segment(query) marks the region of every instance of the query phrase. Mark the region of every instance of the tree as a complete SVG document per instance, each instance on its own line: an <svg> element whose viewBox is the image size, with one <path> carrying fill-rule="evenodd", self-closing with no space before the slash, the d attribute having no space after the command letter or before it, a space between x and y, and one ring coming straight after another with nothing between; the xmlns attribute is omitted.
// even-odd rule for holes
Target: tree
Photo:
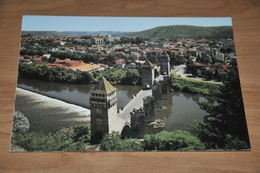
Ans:
<svg viewBox="0 0 260 173"><path fill-rule="evenodd" d="M217 100L217 105L212 104L204 102L199 102L201 108L208 112L210 114L204 117L204 120L201 122L194 122L191 129L194 135L198 136L208 149L245 149L250 146L249 139L246 122L241 90L240 85L237 69L236 68L230 71L228 78L228 81L224 82L225 85L220 89L220 93Z"/></svg>
<svg viewBox="0 0 260 173"><path fill-rule="evenodd" d="M192 135L189 132L185 131L177 130L172 132L162 131L160 133L148 135L145 135L144 139L145 147L146 150L176 150L180 151L197 150L203 150L206 148L205 147L198 138Z"/></svg>
<svg viewBox="0 0 260 173"><path fill-rule="evenodd" d="M100 142L100 146L102 150L107 151L143 151L143 147L139 142L138 144L137 140L127 139L123 140L121 139L121 135L117 132L113 131L111 134L107 134L102 138L104 139Z"/></svg>
<svg viewBox="0 0 260 173"><path fill-rule="evenodd" d="M188 71L191 72L191 69L195 67L193 66L195 66L193 61L190 59L189 58L186 62L186 66Z"/></svg>
<svg viewBox="0 0 260 173"><path fill-rule="evenodd" d="M82 73L78 75L77 79L78 83L84 83L88 84L92 82L93 78L93 76L88 72L82 72Z"/></svg>
<svg viewBox="0 0 260 173"><path fill-rule="evenodd" d="M12 137L12 144L14 144L22 147L28 151L85 151L85 146L89 144L90 140L90 128L86 126L73 126L75 127L64 128L52 135L53 134L36 133L32 132L22 133L15 133Z"/></svg>
<svg viewBox="0 0 260 173"><path fill-rule="evenodd" d="M50 57L48 60L48 62L52 63L56 62L56 58L54 57Z"/></svg>
<svg viewBox="0 0 260 173"><path fill-rule="evenodd" d="M130 68L126 70L126 77L122 79L121 83L123 84L136 85L141 81L141 77L138 70L136 69L132 69Z"/></svg>
<svg viewBox="0 0 260 173"><path fill-rule="evenodd" d="M107 57L108 61L109 62L115 64L116 60L115 52L110 52Z"/></svg>
<svg viewBox="0 0 260 173"><path fill-rule="evenodd" d="M159 64L158 58L156 56L149 54L148 55L147 59L153 64Z"/></svg>

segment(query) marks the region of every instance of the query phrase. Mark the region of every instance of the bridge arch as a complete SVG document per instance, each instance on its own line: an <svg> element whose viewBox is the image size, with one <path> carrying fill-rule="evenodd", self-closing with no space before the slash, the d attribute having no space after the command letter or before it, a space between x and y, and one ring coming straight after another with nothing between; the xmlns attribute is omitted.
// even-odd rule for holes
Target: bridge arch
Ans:
<svg viewBox="0 0 260 173"><path fill-rule="evenodd" d="M123 128L121 132L121 137L122 139L129 138L131 137L132 133L131 125L128 123L126 123Z"/></svg>
<svg viewBox="0 0 260 173"><path fill-rule="evenodd" d="M104 135L101 131L99 131L97 132L91 136L91 143L95 143L94 144L100 143L103 138L103 134Z"/></svg>

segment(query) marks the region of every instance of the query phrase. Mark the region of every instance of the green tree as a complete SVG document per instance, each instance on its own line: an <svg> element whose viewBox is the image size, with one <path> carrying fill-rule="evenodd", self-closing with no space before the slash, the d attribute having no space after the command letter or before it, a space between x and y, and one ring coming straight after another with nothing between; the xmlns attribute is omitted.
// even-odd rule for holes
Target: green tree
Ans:
<svg viewBox="0 0 260 173"><path fill-rule="evenodd" d="M180 151L197 150L203 150L206 148L205 147L198 138L192 135L189 132L185 131L177 130L172 132L162 131L160 133L148 135L145 135L144 140L145 145L145 149L150 150L176 150Z"/></svg>
<svg viewBox="0 0 260 173"><path fill-rule="evenodd" d="M204 117L204 120L201 122L194 122L191 129L194 135L198 136L208 149L244 149L250 147L249 139L246 122L245 114L242 97L239 78L238 76L237 69L234 69L230 72L228 81L224 82L225 85L220 89L220 93L217 100L217 105L212 104L204 102L199 102L201 108L208 112L210 114ZM233 143L229 141L233 138Z"/></svg>
<svg viewBox="0 0 260 173"><path fill-rule="evenodd" d="M158 66L159 62L158 59L156 56L149 54L148 53L147 58L152 64L157 64Z"/></svg>
<svg viewBox="0 0 260 173"><path fill-rule="evenodd" d="M122 79L121 83L123 84L136 85L139 83L140 83L141 79L141 77L138 70L137 69L133 69L130 68L126 69L126 77Z"/></svg>
<svg viewBox="0 0 260 173"><path fill-rule="evenodd" d="M26 150L29 151L85 151L85 145L89 145L90 139L90 128L86 126L73 126L75 127L64 128L52 135L51 134L37 133L32 132L22 133L17 133L13 134L12 139L12 144L20 146Z"/></svg>
<svg viewBox="0 0 260 173"><path fill-rule="evenodd" d="M138 144L137 140L127 139L123 140L121 139L121 135L117 132L114 131L110 134L106 134L103 138L103 139L100 144L101 149L105 151L141 151L143 150L143 146L139 143Z"/></svg>
<svg viewBox="0 0 260 173"><path fill-rule="evenodd" d="M115 52L110 52L107 57L108 61L109 62L115 64L116 60Z"/></svg>
<svg viewBox="0 0 260 173"><path fill-rule="evenodd" d="M80 73L77 77L78 84L79 83L86 83L87 84L92 83L93 78L92 74L91 74L88 72L84 72Z"/></svg>

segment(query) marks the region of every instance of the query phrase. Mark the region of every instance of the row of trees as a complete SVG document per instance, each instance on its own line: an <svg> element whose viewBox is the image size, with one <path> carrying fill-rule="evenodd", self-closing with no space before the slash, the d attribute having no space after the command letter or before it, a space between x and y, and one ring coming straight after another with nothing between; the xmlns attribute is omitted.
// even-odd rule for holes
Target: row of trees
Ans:
<svg viewBox="0 0 260 173"><path fill-rule="evenodd" d="M91 74L87 73L81 73L80 75L76 75L72 73L69 73L63 69L58 67L56 68L49 68L49 66L47 65L43 65L35 66L32 64L27 64L23 65L19 65L19 76L31 79L37 79L49 82L71 83L90 83L92 82L92 78Z"/></svg>
<svg viewBox="0 0 260 173"><path fill-rule="evenodd" d="M127 43L138 44L143 43L147 40L146 39L139 37L134 38L132 37L121 37L120 40L115 40L116 45L117 44Z"/></svg>
<svg viewBox="0 0 260 173"><path fill-rule="evenodd" d="M178 78L175 73L171 78L171 89L174 91L181 91L190 93L195 94L201 94L211 96L215 96L220 92L220 88L223 87L223 86L219 84L215 84L206 82L197 81L193 80L189 80L181 78Z"/></svg>
<svg viewBox="0 0 260 173"><path fill-rule="evenodd" d="M123 140L118 132L113 132L110 134L105 135L103 139L100 144L101 149L105 151L144 151L159 150L163 151L172 150L178 151L201 150L205 150L205 147L198 138L189 133L189 132L177 130L172 132L162 131L160 133L154 134L149 134L145 135L143 141L142 141L135 139L125 139Z"/></svg>
<svg viewBox="0 0 260 173"><path fill-rule="evenodd" d="M226 81L228 78L228 73L225 71L221 71L222 66L221 68L222 63L216 62L207 67L207 69L205 68L198 68L191 59L188 59L186 63L187 71L188 72L189 72L194 76L196 76L204 78L207 80L215 80L221 82ZM230 70L232 70L232 67L229 67Z"/></svg>
<svg viewBox="0 0 260 173"><path fill-rule="evenodd" d="M25 65L20 64L18 72L20 77L23 77L31 79L37 79L49 82L69 83L80 84L84 84L95 83L100 80L101 77L105 77L108 81L114 84L118 84L135 85L140 84L141 80L141 74L140 76L139 70L130 68L118 69L114 68L110 69L105 69L101 71L97 71L93 73L85 72L79 73L81 74L76 74L70 73L63 69L59 67L53 68L51 68L47 65L42 65L36 66L33 64L23 64Z"/></svg>
<svg viewBox="0 0 260 173"><path fill-rule="evenodd" d="M91 135L89 126L73 126L75 127L64 128L54 134L48 134L40 133L28 132L24 133L20 132L15 132L12 136L12 143L13 145L17 145L23 148L27 151L86 151L86 146L90 144Z"/></svg>
<svg viewBox="0 0 260 173"><path fill-rule="evenodd" d="M172 150L182 151L197 150L205 150L205 146L199 139L188 132L179 130L177 131L169 132L163 131L159 133L155 134L149 134L145 135L143 141L136 139L122 139L120 134L115 131L109 134L106 134L100 144L101 151L144 151L159 150L163 151ZM29 132L24 133L20 132L15 132L12 136L12 144L17 145L23 148L27 151L86 151L86 146L90 145L91 141L91 134L89 126L73 126L75 127L63 128L60 130L53 134L49 134Z"/></svg>
<svg viewBox="0 0 260 173"><path fill-rule="evenodd" d="M31 49L21 49L20 51L20 55L23 55L21 56L26 55L31 55L29 56L40 55L41 56L48 53L46 49L35 49L29 48Z"/></svg>

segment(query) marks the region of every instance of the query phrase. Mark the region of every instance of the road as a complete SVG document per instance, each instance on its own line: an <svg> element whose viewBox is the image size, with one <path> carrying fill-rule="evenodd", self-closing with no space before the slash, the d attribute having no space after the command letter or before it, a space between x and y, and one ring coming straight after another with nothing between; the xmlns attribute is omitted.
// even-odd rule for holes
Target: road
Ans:
<svg viewBox="0 0 260 173"><path fill-rule="evenodd" d="M207 81L203 78L193 77L190 73L186 73L186 65L183 64L181 65L173 67L175 68L171 70L171 73L173 73L177 71L177 73L176 73L178 77L181 77L195 80L199 81L208 82L214 83L223 84L222 82L208 81Z"/></svg>

